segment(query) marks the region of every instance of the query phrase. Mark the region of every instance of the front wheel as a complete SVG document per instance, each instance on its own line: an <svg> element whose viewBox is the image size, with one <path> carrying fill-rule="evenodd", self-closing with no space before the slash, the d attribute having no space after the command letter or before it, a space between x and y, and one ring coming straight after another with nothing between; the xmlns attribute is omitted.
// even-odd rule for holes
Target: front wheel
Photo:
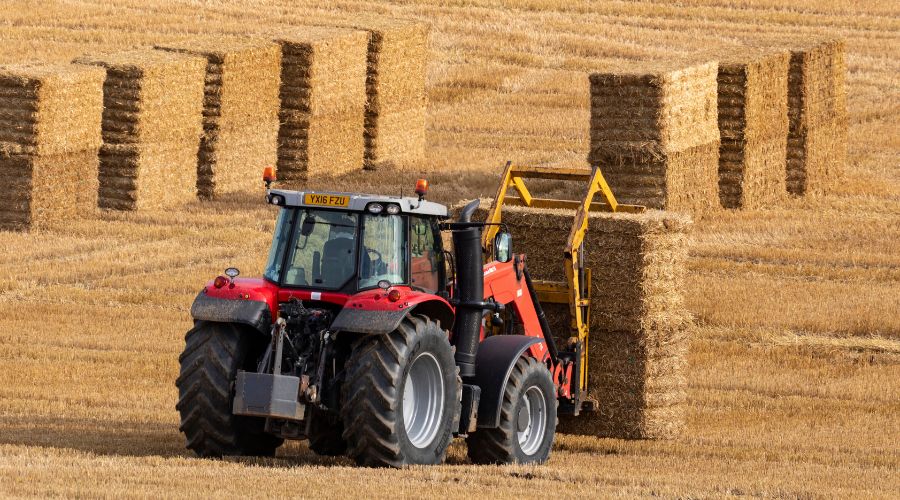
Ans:
<svg viewBox="0 0 900 500"><path fill-rule="evenodd" d="M499 427L491 429L480 429L467 438L468 454L472 462L478 464L543 463L549 458L557 423L557 402L555 389L550 372L545 366L533 358L523 357L516 362L505 390L501 407Z"/></svg>
<svg viewBox="0 0 900 500"><path fill-rule="evenodd" d="M435 322L423 316L412 316L403 320L396 330L388 334L365 337L356 342L347 364L347 375L342 390L341 418L345 428L343 436L348 445L347 454L361 465L399 467L415 464L439 464L443 461L454 430L458 425L461 387L452 351L446 332Z"/></svg>

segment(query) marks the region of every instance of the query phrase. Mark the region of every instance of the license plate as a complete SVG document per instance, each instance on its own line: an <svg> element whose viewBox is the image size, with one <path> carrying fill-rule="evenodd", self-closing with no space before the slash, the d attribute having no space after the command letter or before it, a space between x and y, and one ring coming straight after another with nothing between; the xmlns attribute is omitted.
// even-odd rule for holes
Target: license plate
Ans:
<svg viewBox="0 0 900 500"><path fill-rule="evenodd" d="M304 203L308 205L313 205L335 207L347 207L351 198L347 196L320 194L306 194L304 198Z"/></svg>

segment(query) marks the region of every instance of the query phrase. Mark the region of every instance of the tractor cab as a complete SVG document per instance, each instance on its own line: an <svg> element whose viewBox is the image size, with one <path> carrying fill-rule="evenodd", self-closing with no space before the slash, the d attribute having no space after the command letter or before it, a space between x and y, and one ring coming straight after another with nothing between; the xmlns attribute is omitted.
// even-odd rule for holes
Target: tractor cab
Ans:
<svg viewBox="0 0 900 500"><path fill-rule="evenodd" d="M432 294L442 292L446 287L444 255L438 222L448 214L445 206L420 199L343 193L302 192L271 189L267 197L268 202L282 208L277 219L274 235L263 277L280 288L306 289L351 295L369 289L401 286Z"/></svg>

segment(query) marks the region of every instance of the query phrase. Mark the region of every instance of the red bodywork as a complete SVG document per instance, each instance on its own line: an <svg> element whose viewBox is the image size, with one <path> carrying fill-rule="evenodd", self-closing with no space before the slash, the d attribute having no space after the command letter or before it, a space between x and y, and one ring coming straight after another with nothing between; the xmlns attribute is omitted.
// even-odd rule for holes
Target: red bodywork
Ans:
<svg viewBox="0 0 900 500"><path fill-rule="evenodd" d="M412 308L427 302L436 303L445 308L448 314L452 315L453 308L446 300L436 295L422 292L406 286L394 286L386 290L378 289L365 290L352 295L333 292L283 288L260 278L235 278L231 283L219 288L214 287L214 280L209 281L205 288L207 296L232 300L251 300L265 302L269 307L272 318L277 318L279 304L294 298L304 301L324 302L343 307L373 311L402 310ZM391 301L387 295L394 290L400 293L397 301ZM445 325L446 329L453 325Z"/></svg>
<svg viewBox="0 0 900 500"><path fill-rule="evenodd" d="M347 308L372 311L406 310L429 302L439 307L445 314L453 316L453 308L446 300L436 295L418 291L406 286L394 286L387 290L369 289L352 295L332 292L295 289L283 289L272 283L260 278L237 278L220 288L215 288L213 279L208 282L205 289L208 296L222 299L263 301L268 304L273 319L278 315L278 304L294 298L304 301L324 302ZM571 363L563 364L550 359L534 304L522 274L521 266L524 266L524 255L505 263L495 261L484 265L484 300L491 299L514 309L521 324L524 335L543 340L529 347L530 356L548 365L562 397L569 397L573 367ZM391 290L397 290L400 296L395 302L387 298ZM449 330L451 326L446 320L443 327ZM482 328L482 341L484 337L484 328Z"/></svg>
<svg viewBox="0 0 900 500"><path fill-rule="evenodd" d="M564 364L549 358L549 353L543 341L544 337L533 300L523 277L524 255L520 255L518 259L514 259L505 263L495 261L487 264L483 267L484 277L484 296L485 300L492 298L497 302L513 308L521 324L524 335L539 338L543 342L534 344L529 347L530 353L534 358L547 364L557 385L560 397L569 398L571 393L570 385L572 377L573 365L569 363Z"/></svg>

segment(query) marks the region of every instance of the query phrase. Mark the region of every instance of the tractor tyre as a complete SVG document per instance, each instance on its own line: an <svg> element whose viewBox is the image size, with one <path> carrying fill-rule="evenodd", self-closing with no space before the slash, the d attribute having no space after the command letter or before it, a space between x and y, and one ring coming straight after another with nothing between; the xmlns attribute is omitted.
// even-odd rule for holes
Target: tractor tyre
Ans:
<svg viewBox="0 0 900 500"><path fill-rule="evenodd" d="M499 427L478 430L467 437L468 456L474 464L524 464L545 462L549 457L557 424L557 401L555 387L550 373L546 366L531 357L522 357L515 364L506 387L501 405Z"/></svg>
<svg viewBox="0 0 900 500"><path fill-rule="evenodd" d="M362 466L400 467L416 464L438 464L443 462L454 431L458 428L461 393L459 374L447 334L438 323L424 316L411 316L404 319L396 330L388 334L362 337L353 344L351 354L346 364L346 377L342 389L341 417L345 428L343 436L348 446L348 455Z"/></svg>
<svg viewBox="0 0 900 500"><path fill-rule="evenodd" d="M176 407L181 417L180 430L185 434L187 447L202 457L219 457L229 455L272 456L284 440L264 431L265 419L232 415L232 407L234 396L233 385L238 369L255 371L256 358L251 353L251 337L243 333L240 326L228 323L199 322L186 334L184 351L180 356L180 374L176 381L179 397Z"/></svg>
<svg viewBox="0 0 900 500"><path fill-rule="evenodd" d="M339 416L329 411L317 409L312 411L308 441L309 448L318 455L327 456L340 456L346 454L347 444L343 437L343 426Z"/></svg>

